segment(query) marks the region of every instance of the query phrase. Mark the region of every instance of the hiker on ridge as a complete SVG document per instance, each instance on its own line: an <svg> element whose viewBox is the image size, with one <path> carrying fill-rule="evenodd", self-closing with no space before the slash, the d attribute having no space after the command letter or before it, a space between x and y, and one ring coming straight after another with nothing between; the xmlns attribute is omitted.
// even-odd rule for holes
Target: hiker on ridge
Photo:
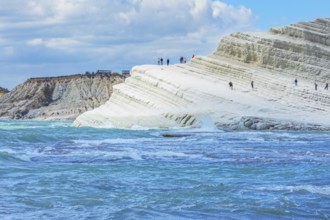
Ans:
<svg viewBox="0 0 330 220"><path fill-rule="evenodd" d="M229 85L230 89L233 90L233 84L230 80Z"/></svg>

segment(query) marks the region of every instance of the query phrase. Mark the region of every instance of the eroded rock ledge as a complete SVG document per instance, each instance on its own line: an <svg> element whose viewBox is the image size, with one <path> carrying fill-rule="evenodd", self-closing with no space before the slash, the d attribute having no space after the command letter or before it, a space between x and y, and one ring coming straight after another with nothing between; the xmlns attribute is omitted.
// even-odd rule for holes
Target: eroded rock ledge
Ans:
<svg viewBox="0 0 330 220"><path fill-rule="evenodd" d="M242 130L240 129L261 130L329 130L330 128L329 127L325 127L317 124L313 124L307 123L308 124L291 121L283 121L278 119L266 118L253 117L249 117L245 116L247 117L242 117L237 126L233 126L232 128Z"/></svg>

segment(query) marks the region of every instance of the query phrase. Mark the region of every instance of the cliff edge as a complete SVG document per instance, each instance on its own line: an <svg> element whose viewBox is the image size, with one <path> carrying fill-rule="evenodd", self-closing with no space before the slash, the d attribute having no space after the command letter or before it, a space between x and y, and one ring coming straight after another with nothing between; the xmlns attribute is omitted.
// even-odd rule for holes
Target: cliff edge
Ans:
<svg viewBox="0 0 330 220"><path fill-rule="evenodd" d="M31 78L24 83L16 87L10 92L0 98L0 118L5 119L25 119L48 120L73 120L80 114L86 111L91 110L105 103L109 98L113 90L113 85L124 82L126 75L103 73L99 74L81 74L57 77L35 78Z"/></svg>
<svg viewBox="0 0 330 220"><path fill-rule="evenodd" d="M202 127L211 123L219 128L264 130L268 129L319 130L330 130L330 95L326 85L330 82L330 18L324 18L309 22L301 22L283 27L273 27L268 32L254 33L234 33L222 39L216 51L208 56L197 56L188 63L168 66L161 66L147 65L134 67L129 78L124 83L114 87L114 91L109 101L97 109L84 113L75 120L74 126L84 126L130 128L138 126L151 128L183 127ZM229 86L230 81L233 85L232 90Z"/></svg>

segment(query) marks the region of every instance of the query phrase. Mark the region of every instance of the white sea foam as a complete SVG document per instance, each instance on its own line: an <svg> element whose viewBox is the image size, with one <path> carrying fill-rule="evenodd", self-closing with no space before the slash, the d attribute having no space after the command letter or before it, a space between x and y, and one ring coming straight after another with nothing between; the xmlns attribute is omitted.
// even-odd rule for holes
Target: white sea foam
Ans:
<svg viewBox="0 0 330 220"><path fill-rule="evenodd" d="M270 191L287 191L291 192L304 191L315 194L330 195L330 185L321 186L311 185L303 185L293 186L275 185L270 185L272 186L260 187L256 188L259 190L265 191L263 190Z"/></svg>
<svg viewBox="0 0 330 220"><path fill-rule="evenodd" d="M17 153L15 150L7 148L1 148L0 154L1 153L13 154Z"/></svg>
<svg viewBox="0 0 330 220"><path fill-rule="evenodd" d="M57 123L50 124L50 127L54 128L65 127L71 127L72 125L71 124L73 123L67 122L55 122Z"/></svg>
<svg viewBox="0 0 330 220"><path fill-rule="evenodd" d="M202 154L198 153L189 153L173 150L158 150L156 151L147 149L135 148L131 147L113 148L106 148L102 149L92 148L89 149L77 147L75 148L59 148L47 147L42 149L31 151L27 151L22 155L18 155L17 157L22 160L27 161L37 160L40 161L49 161L49 157L50 158L61 160L76 160L77 158L81 161L100 160L100 161L115 160L125 160L129 159L134 160L157 159L165 160L168 159L202 159L209 160L210 158L206 157Z"/></svg>
<svg viewBox="0 0 330 220"><path fill-rule="evenodd" d="M0 154L7 154L14 158L15 158L22 161L30 161L30 160L33 155L37 155L39 154L34 151L26 150L26 149L22 152L13 149L3 148L2 148L0 152Z"/></svg>
<svg viewBox="0 0 330 220"><path fill-rule="evenodd" d="M94 152L95 155L92 156L97 156L102 159L109 160L107 159L114 160L130 159L135 160L143 160L141 154L136 150L131 148L127 148L125 149L120 151L110 152Z"/></svg>
<svg viewBox="0 0 330 220"><path fill-rule="evenodd" d="M1 121L0 124L0 130L13 130L30 129L47 128L47 127L54 128L65 127L69 127L72 125L68 122L36 122L34 121L30 122L30 121L22 123L18 123L17 121Z"/></svg>
<svg viewBox="0 0 330 220"><path fill-rule="evenodd" d="M16 125L18 126L7 124L9 125L2 125L0 126L0 130L14 130L29 129L35 129L44 127L42 126L32 126Z"/></svg>
<svg viewBox="0 0 330 220"><path fill-rule="evenodd" d="M212 118L208 115L204 114L205 115L200 115L198 118L198 119L200 122L200 127L195 129L197 131L204 131L206 132L219 131L219 130L216 126Z"/></svg>
<svg viewBox="0 0 330 220"><path fill-rule="evenodd" d="M106 159L116 159L118 160L123 159L127 159L129 158L133 160L154 159L174 159L172 158L180 159L178 158L187 159L191 159L200 158L204 157L202 155L194 154L187 154L183 152L169 151L171 150L163 151L150 151L144 150L140 151L133 148L126 148L116 151L108 151L88 152L85 154L92 157L96 157Z"/></svg>
<svg viewBox="0 0 330 220"><path fill-rule="evenodd" d="M170 158L183 158L188 159L203 158L203 155L197 154L189 154L182 152L177 152L168 150L166 151L148 152L142 152L143 156L150 158L165 159Z"/></svg>
<svg viewBox="0 0 330 220"><path fill-rule="evenodd" d="M147 138L129 139L118 138L114 138L112 139L94 140L73 140L73 143L82 145L87 146L97 146L103 144L129 144L145 142L151 142L155 140L152 138Z"/></svg>

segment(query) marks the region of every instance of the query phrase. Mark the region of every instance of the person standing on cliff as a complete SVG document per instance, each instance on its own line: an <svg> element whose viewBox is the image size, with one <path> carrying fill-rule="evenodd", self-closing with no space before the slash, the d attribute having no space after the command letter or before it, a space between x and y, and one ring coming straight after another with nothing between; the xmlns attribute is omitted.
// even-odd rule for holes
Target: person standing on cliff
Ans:
<svg viewBox="0 0 330 220"><path fill-rule="evenodd" d="M251 86L253 90L254 87L254 81L251 81Z"/></svg>
<svg viewBox="0 0 330 220"><path fill-rule="evenodd" d="M161 56L160 60L160 64L163 65L163 58Z"/></svg>
<svg viewBox="0 0 330 220"><path fill-rule="evenodd" d="M298 80L296 79L294 81L296 87L298 83Z"/></svg>
<svg viewBox="0 0 330 220"><path fill-rule="evenodd" d="M230 80L229 85L230 89L233 90L233 84Z"/></svg>
<svg viewBox="0 0 330 220"><path fill-rule="evenodd" d="M325 87L325 88L323 89L328 90L328 82L327 84L326 82Z"/></svg>
<svg viewBox="0 0 330 220"><path fill-rule="evenodd" d="M315 81L314 87L315 85L315 90L317 90L318 85Z"/></svg>
<svg viewBox="0 0 330 220"><path fill-rule="evenodd" d="M170 62L169 58L167 58L167 66L168 66Z"/></svg>

